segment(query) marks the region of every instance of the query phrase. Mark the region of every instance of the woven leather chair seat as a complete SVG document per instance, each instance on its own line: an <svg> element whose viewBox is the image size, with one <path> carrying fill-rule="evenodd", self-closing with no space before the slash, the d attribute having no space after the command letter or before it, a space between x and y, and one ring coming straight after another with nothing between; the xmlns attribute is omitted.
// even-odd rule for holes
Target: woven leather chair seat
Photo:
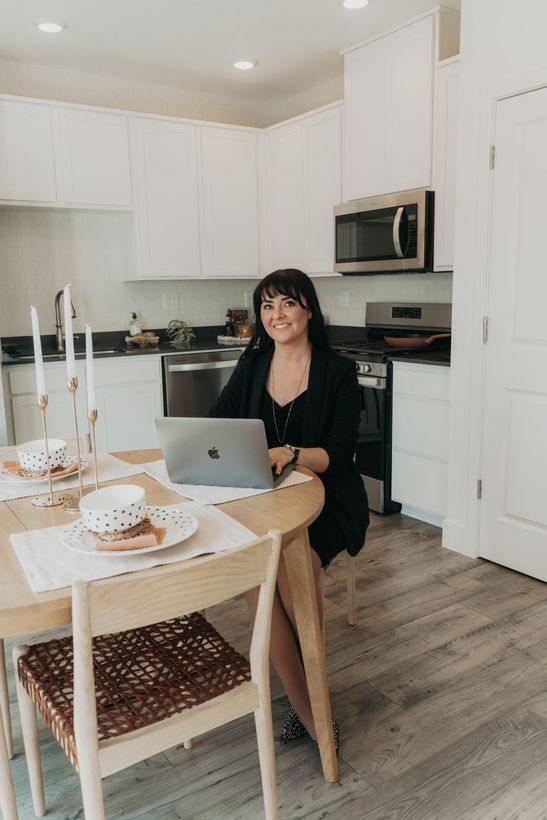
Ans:
<svg viewBox="0 0 547 820"><path fill-rule="evenodd" d="M195 613L187 616L116 634L99 636L93 640L93 662L95 681L99 741L122 735L149 725L209 700L232 689L251 678L250 666L247 660L232 648L202 615ZM18 672L21 682L73 766L78 770L73 723L73 654L72 637L31 645L28 653L18 660Z"/></svg>

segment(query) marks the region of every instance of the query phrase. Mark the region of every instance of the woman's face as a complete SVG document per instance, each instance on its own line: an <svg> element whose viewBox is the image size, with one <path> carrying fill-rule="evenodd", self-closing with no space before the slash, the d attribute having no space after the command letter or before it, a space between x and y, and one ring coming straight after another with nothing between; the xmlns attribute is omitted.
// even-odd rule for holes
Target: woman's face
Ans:
<svg viewBox="0 0 547 820"><path fill-rule="evenodd" d="M261 319L267 333L277 344L289 344L308 336L308 324L312 314L307 308L303 308L296 300L291 297L279 294L270 297L265 293L262 298L261 307Z"/></svg>

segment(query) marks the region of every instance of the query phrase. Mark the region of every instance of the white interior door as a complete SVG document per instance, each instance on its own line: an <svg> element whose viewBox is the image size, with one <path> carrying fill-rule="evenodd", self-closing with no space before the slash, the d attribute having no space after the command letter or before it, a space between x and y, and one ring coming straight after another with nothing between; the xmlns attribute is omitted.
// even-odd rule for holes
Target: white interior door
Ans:
<svg viewBox="0 0 547 820"><path fill-rule="evenodd" d="M481 509L480 556L547 581L547 284L546 261L547 165L547 88L499 101L496 112L496 165L494 173L493 214L489 279L489 333L486 364L483 469L483 493Z"/></svg>

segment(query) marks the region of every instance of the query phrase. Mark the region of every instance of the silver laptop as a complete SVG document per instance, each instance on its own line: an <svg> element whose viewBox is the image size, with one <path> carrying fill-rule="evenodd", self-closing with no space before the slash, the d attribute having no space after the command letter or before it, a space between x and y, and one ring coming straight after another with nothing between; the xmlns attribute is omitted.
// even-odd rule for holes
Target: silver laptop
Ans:
<svg viewBox="0 0 547 820"><path fill-rule="evenodd" d="M264 489L272 489L278 486L292 470L293 465L287 465L279 476L275 476L269 461L267 443L263 421L254 419L238 419L170 417L154 419L170 480L174 483Z"/></svg>

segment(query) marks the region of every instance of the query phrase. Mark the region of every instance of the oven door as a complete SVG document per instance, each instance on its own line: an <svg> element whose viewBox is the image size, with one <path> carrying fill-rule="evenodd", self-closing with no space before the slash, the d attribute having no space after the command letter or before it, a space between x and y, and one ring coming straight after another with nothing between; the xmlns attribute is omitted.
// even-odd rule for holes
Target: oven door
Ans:
<svg viewBox="0 0 547 820"><path fill-rule="evenodd" d="M366 488L370 509L379 513L395 512L401 510L401 505L391 500L391 392L388 388L388 382L386 378L358 375L358 382L361 389L361 410L355 461Z"/></svg>
<svg viewBox="0 0 547 820"><path fill-rule="evenodd" d="M421 271L430 268L430 237L428 228L431 192L413 191L405 193L371 199L361 200L335 207L335 252L334 269L345 274L374 272Z"/></svg>

